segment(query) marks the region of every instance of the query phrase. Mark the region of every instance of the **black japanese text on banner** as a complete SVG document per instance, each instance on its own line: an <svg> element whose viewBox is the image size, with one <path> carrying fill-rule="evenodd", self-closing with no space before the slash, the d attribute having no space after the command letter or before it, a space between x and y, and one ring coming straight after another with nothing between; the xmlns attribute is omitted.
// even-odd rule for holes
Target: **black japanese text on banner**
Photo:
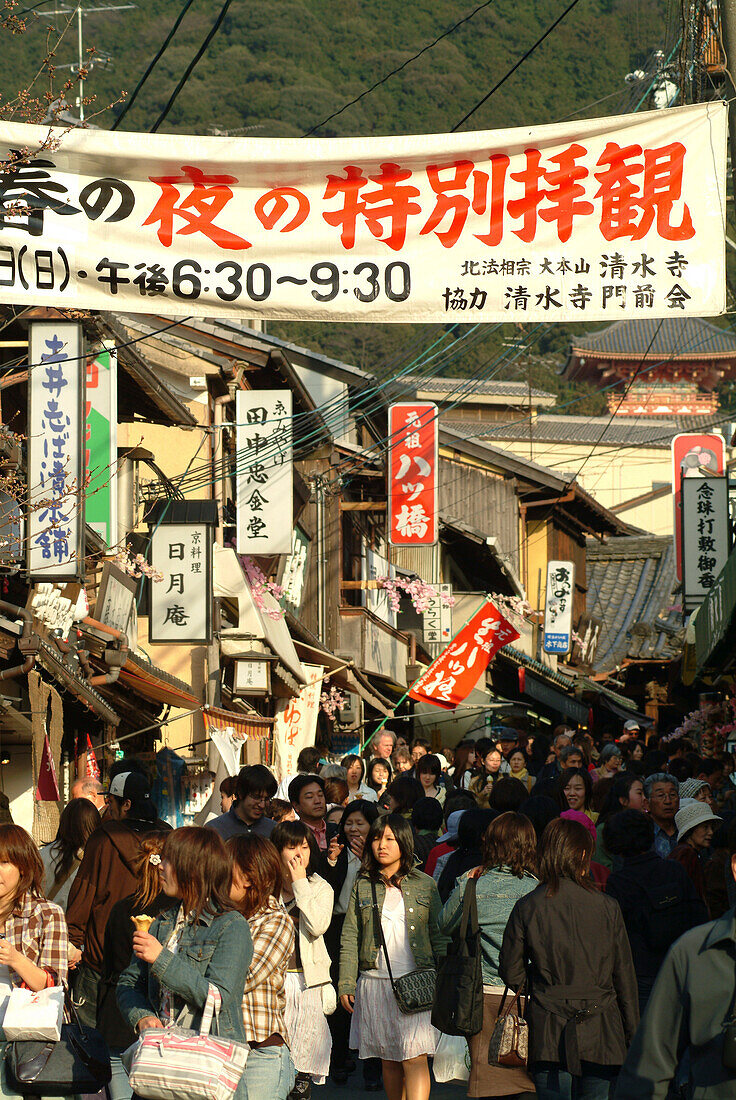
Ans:
<svg viewBox="0 0 736 1100"><path fill-rule="evenodd" d="M18 149L31 149L30 160L0 174L0 301L175 315L261 315L265 318L402 322L607 320L633 316L716 315L725 310L725 222L726 106L719 102L610 118L510 130L425 136L324 139L230 139L76 130L63 133L21 124L0 123L0 158L7 163Z"/></svg>

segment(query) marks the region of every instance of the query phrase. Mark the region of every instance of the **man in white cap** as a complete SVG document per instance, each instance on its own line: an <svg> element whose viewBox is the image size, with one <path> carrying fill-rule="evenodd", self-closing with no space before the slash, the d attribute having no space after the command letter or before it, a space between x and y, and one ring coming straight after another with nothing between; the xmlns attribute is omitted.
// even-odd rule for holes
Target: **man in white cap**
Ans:
<svg viewBox="0 0 736 1100"><path fill-rule="evenodd" d="M634 720L629 720L624 723L622 734L618 739L621 742L638 739L640 735L640 727L638 721Z"/></svg>

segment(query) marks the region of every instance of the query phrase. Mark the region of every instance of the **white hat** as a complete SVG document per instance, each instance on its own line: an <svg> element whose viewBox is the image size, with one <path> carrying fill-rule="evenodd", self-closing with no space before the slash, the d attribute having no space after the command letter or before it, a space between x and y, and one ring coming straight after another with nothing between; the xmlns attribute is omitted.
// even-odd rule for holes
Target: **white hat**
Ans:
<svg viewBox="0 0 736 1100"><path fill-rule="evenodd" d="M677 839L678 843L692 830L699 825L710 821L719 822L723 819L714 814L706 803L687 799L675 815L675 824L678 831Z"/></svg>
<svg viewBox="0 0 736 1100"><path fill-rule="evenodd" d="M629 720L625 722L623 727L624 731L631 731L640 729L640 725L638 721L634 720Z"/></svg>

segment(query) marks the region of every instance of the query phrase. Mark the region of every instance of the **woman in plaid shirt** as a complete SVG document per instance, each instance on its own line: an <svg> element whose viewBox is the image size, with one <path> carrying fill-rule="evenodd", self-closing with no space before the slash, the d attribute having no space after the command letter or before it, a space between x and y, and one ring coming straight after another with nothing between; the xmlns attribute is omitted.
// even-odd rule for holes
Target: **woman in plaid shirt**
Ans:
<svg viewBox="0 0 736 1100"><path fill-rule="evenodd" d="M284 986L286 970L294 949L294 923L278 900L282 884L282 867L279 853L271 841L256 835L233 837L227 843L233 860L231 899L248 921L253 942L253 957L246 979L243 1002L244 1029L251 1048L243 1078L247 1100L285 1100L294 1085L295 1073L290 1055L284 1015L286 1003Z"/></svg>

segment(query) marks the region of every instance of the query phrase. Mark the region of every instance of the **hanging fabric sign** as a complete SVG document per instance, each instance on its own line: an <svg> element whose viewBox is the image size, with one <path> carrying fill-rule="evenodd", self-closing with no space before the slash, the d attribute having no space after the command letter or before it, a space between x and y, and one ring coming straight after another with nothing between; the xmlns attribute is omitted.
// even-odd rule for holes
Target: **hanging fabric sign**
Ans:
<svg viewBox="0 0 736 1100"><path fill-rule="evenodd" d="M449 709L455 708L469 695L495 655L503 646L520 637L519 633L500 613L488 599L458 633L450 644L412 686L408 694L409 698Z"/></svg>
<svg viewBox="0 0 736 1100"><path fill-rule="evenodd" d="M17 123L0 122L0 214L0 301L22 305L48 305L162 315L238 316L293 320L422 322L575 321L718 314L725 310L726 104L711 102L646 113L505 130L395 137L302 139L219 138L83 130L55 131Z"/></svg>
<svg viewBox="0 0 736 1100"><path fill-rule="evenodd" d="M279 780L297 773L297 758L302 749L314 745L320 697L323 691L323 666L304 664L304 668L308 683L302 688L298 697L287 701L280 701L277 706L274 727L274 769Z"/></svg>

